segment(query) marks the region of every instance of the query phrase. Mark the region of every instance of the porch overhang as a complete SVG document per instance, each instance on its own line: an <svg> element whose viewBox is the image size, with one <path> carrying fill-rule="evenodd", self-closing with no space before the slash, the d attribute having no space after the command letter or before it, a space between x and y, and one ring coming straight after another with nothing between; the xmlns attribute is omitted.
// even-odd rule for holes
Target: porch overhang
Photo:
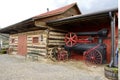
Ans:
<svg viewBox="0 0 120 80"><path fill-rule="evenodd" d="M115 28L119 28L115 25L118 24L118 8L114 8L116 9L107 10L99 12L88 14L74 16L66 18L55 20L47 22L47 25L58 28L59 26L59 28L62 27L67 27L68 30L71 26L73 29L76 25L76 24L80 26L81 27L80 25L82 24L90 26L91 25L97 25L95 24L99 25L103 24L107 22L110 26L111 34L110 32L111 36L111 61L109 66L111 67L115 67L115 48L116 50L115 46L119 46L116 44L115 35L115 33L118 37L118 33L117 35L116 32Z"/></svg>
<svg viewBox="0 0 120 80"><path fill-rule="evenodd" d="M37 30L42 29L47 29L44 27L40 26L36 26L35 23L34 19L32 18L25 20L21 22L14 24L4 28L0 29L0 33L11 34L21 33L24 32Z"/></svg>

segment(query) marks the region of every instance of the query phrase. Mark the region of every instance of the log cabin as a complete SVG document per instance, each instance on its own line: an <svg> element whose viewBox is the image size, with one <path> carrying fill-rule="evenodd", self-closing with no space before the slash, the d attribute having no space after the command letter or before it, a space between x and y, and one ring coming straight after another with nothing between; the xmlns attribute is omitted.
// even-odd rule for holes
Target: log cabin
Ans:
<svg viewBox="0 0 120 80"><path fill-rule="evenodd" d="M55 10L49 11L47 12L33 17L18 23L11 25L0 30L1 33L5 33L10 35L9 42L10 49L11 48L13 48L13 50L11 54L14 54L25 55L29 52L33 51L34 50L38 52L39 52L40 55L45 56L49 53L49 49L52 47L61 45L61 46L65 44L64 41L64 36L66 32L65 30L55 29L48 26L46 24L47 21L59 19L72 16L81 14L81 13L77 5L77 3L73 3L71 4L70 4L66 6L59 8Z"/></svg>
<svg viewBox="0 0 120 80"><path fill-rule="evenodd" d="M64 46L65 44L65 40L64 42L65 36L65 34L69 32L89 32L98 31L104 28L106 28L108 31L107 37L103 40L103 42L106 46L106 55L105 57L107 62L109 63L113 58L115 50L115 46L119 45L118 44L118 19L117 14L118 10L117 8L113 9L96 12L87 14L81 14L81 13L76 3L75 3L68 5L61 8L38 15L23 21L13 25L7 27L0 30L1 33L5 33L10 34L9 45L13 48L13 52L14 54L25 55L29 52L34 51L32 50L38 51L41 55L45 56L50 54L50 49L56 46ZM72 59L77 59L75 60L82 59L82 55L72 52ZM95 37L96 41L98 38L99 37ZM115 18L115 20L112 19Z"/></svg>

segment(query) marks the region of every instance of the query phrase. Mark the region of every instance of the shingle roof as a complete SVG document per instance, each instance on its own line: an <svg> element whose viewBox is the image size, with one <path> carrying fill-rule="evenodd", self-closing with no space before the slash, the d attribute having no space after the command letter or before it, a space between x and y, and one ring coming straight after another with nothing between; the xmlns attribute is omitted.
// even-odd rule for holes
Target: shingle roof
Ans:
<svg viewBox="0 0 120 80"><path fill-rule="evenodd" d="M70 4L66 6L60 8L50 11L49 11L45 13L43 13L34 17L35 18L43 18L52 16L64 13L65 12L71 8L76 5L79 11L79 13L81 13L77 5L77 3L73 3L71 4Z"/></svg>

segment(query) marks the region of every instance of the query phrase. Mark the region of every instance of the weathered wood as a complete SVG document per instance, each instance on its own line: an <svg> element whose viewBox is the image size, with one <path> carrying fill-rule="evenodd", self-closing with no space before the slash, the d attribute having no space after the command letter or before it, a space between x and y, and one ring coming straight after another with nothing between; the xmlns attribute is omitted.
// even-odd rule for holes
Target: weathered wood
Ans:
<svg viewBox="0 0 120 80"><path fill-rule="evenodd" d="M52 31L48 33L51 35L58 35L65 36L65 33L55 32Z"/></svg>
<svg viewBox="0 0 120 80"><path fill-rule="evenodd" d="M27 48L27 50L31 50L40 51L46 52L46 49L42 49L34 48Z"/></svg>
<svg viewBox="0 0 120 80"><path fill-rule="evenodd" d="M47 22L39 21L36 20L35 22L35 26L40 27L42 27L47 28L46 23Z"/></svg>
<svg viewBox="0 0 120 80"><path fill-rule="evenodd" d="M65 37L63 36L50 36L49 34L49 38L56 39L65 39Z"/></svg>
<svg viewBox="0 0 120 80"><path fill-rule="evenodd" d="M58 42L56 43L60 42L59 43L63 42L64 43L66 41L62 40L48 40L49 43L53 42L51 43L56 42L54 43Z"/></svg>
<svg viewBox="0 0 120 80"><path fill-rule="evenodd" d="M41 52L37 53L43 56L47 55L45 54L47 53ZM32 51L27 51L28 53Z"/></svg>
<svg viewBox="0 0 120 80"><path fill-rule="evenodd" d="M27 46L31 46L38 47L46 47L46 45L39 45L27 44Z"/></svg>
<svg viewBox="0 0 120 80"><path fill-rule="evenodd" d="M65 45L65 43L48 43L48 45L59 45L57 46L61 45Z"/></svg>
<svg viewBox="0 0 120 80"><path fill-rule="evenodd" d="M13 45L17 46L19 44L13 43L15 44L11 43L8 45Z"/></svg>

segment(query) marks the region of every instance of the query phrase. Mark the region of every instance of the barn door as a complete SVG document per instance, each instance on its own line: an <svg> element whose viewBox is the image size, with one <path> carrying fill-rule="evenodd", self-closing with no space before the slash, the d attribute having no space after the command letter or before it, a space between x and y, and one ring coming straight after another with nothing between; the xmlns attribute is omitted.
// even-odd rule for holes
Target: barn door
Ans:
<svg viewBox="0 0 120 80"><path fill-rule="evenodd" d="M18 38L18 54L21 55L25 55L27 52L27 36L25 35L19 35Z"/></svg>

